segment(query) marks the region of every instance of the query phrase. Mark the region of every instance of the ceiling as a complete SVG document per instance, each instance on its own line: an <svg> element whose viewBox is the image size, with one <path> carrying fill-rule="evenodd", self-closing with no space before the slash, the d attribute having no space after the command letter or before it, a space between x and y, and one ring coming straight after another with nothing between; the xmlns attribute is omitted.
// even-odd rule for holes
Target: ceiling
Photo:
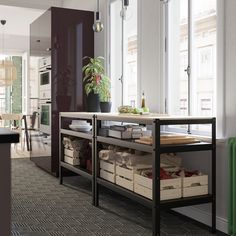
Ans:
<svg viewBox="0 0 236 236"><path fill-rule="evenodd" d="M4 54L20 53L21 54L29 49L29 27L30 23L40 16L45 10L52 6L60 7L73 8L88 10L94 10L96 5L95 0L33 0L0 0L0 20L6 20L7 22L5 26L0 25L0 54L2 54L2 36L4 30Z"/></svg>
<svg viewBox="0 0 236 236"><path fill-rule="evenodd" d="M47 9L51 6L62 6L64 0L4 0L0 0L0 20L6 20L7 22L5 26L0 25L0 54L4 53L5 54L21 54L28 50L29 50L29 28L30 24L37 18ZM3 31L4 33L4 50L2 46L3 38Z"/></svg>
<svg viewBox="0 0 236 236"><path fill-rule="evenodd" d="M49 8L51 6L58 6L58 7L62 6L64 1L62 0L0 0L0 5L15 6L29 8L39 9L43 9L45 10ZM65 0L67 1L69 0Z"/></svg>
<svg viewBox="0 0 236 236"><path fill-rule="evenodd" d="M44 12L44 10L38 9L26 8L18 7L4 6L0 5L0 20L6 20L7 22L5 26L0 25L0 29L1 35L4 29L4 34L9 35L22 35L26 36L29 35L29 26L31 22L32 22L40 15Z"/></svg>

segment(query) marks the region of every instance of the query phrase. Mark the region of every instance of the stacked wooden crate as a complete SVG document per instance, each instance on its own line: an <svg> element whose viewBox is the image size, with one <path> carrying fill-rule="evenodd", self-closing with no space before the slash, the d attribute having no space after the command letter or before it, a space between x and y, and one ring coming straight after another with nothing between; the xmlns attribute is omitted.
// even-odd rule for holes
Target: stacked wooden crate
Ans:
<svg viewBox="0 0 236 236"><path fill-rule="evenodd" d="M64 162L65 162L74 166L76 165L80 165L79 152L79 139L77 142L77 139L71 140L73 139L69 137L65 137L63 138L64 152Z"/></svg>
<svg viewBox="0 0 236 236"><path fill-rule="evenodd" d="M182 180L182 197L188 197L195 196L204 195L208 194L208 175L204 175L206 174L202 175L189 177L183 177Z"/></svg>
<svg viewBox="0 0 236 236"><path fill-rule="evenodd" d="M115 152L111 150L103 150L99 153L100 159L100 177L104 179L143 196L147 198L152 199L153 194L152 189L153 189L152 176L148 177L140 173L144 170L152 171L152 166L148 164L141 164L137 163L134 165L128 165L116 160L115 156L122 155L122 152ZM170 176L166 178L161 178L160 185L160 196L161 200L166 200L175 199L183 197L188 197L208 194L208 175L204 175L198 172L190 177L186 174L181 174L180 171L176 174L178 172L171 170L171 172L167 172ZM168 170L171 168L167 168Z"/></svg>
<svg viewBox="0 0 236 236"><path fill-rule="evenodd" d="M134 191L134 179L135 173L137 173L140 169L144 169L150 167L146 165L141 165L129 166L120 164L116 164L116 184L121 186L125 188L131 190L129 191Z"/></svg>
<svg viewBox="0 0 236 236"><path fill-rule="evenodd" d="M116 168L115 167L115 161L113 160L114 161L106 160L100 160L100 177L107 180L108 181L113 182L111 183L115 183L116 182L115 175Z"/></svg>
<svg viewBox="0 0 236 236"><path fill-rule="evenodd" d="M174 198L188 197L195 196L204 195L208 194L208 175L199 175L201 176L183 177L169 179L165 179L160 181L160 192L161 200L176 199ZM135 192L141 195L150 199L152 199L152 179L141 175L137 173L134 176L134 192Z"/></svg>
<svg viewBox="0 0 236 236"><path fill-rule="evenodd" d="M178 178L164 179L160 181L160 196L161 200L165 200L172 199L181 198L182 192L181 183L181 179L180 177ZM135 192L141 195L150 199L152 199L152 179L141 175L137 173L134 176L134 192Z"/></svg>
<svg viewBox="0 0 236 236"><path fill-rule="evenodd" d="M67 163L75 166L76 165L80 165L79 154L79 152L77 152L72 149L70 149L64 148L64 162L66 162Z"/></svg>

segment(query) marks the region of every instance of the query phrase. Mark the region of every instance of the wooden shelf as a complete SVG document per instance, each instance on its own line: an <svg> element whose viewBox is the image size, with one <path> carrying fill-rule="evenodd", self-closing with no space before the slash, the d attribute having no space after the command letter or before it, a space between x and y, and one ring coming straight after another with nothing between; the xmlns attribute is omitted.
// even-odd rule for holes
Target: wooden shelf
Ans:
<svg viewBox="0 0 236 236"><path fill-rule="evenodd" d="M99 203L99 190L98 185L101 185L152 209L152 218L153 236L160 235L160 209L167 209L208 203L212 203L212 232L215 232L216 228L216 146L216 125L215 118L193 117L175 117L164 115L133 115L121 115L105 113L73 113L71 117L69 113L62 113L61 117L84 119L92 119L94 135L87 133L78 132L62 129L61 130L61 135L65 134L86 139L92 140L92 153L93 173L89 173L81 168L72 166L61 161L61 166L92 180L92 188L93 204L98 207ZM183 152L200 151L205 151L207 150L211 151L212 169L211 190L212 194L167 200L160 201L160 191L156 191L160 188L160 165L161 153ZM153 199L151 200L136 193L99 177L99 166L97 144L97 142L114 145L145 152L152 154L154 175L152 188L153 190ZM161 125L175 125L177 124L210 124L212 129L211 142L200 142L188 144L168 145L160 145ZM110 137L98 136L96 133L99 128L95 125L100 125L101 121L114 121L134 123L144 124L148 124L152 125L153 137L153 145L148 145L135 142L131 140L126 140ZM60 176L60 180L62 183L62 176Z"/></svg>
<svg viewBox="0 0 236 236"><path fill-rule="evenodd" d="M97 141L100 142L108 144L110 144L123 147L129 148L137 150L146 152L151 153L153 152L153 147L151 145L141 144L126 140L123 140L115 138L107 137L97 136Z"/></svg>
<svg viewBox="0 0 236 236"><path fill-rule="evenodd" d="M61 134L64 134L77 137L86 139L91 140L92 140L92 133L90 132L87 133L83 132L74 131L65 129L61 129Z"/></svg>
<svg viewBox="0 0 236 236"><path fill-rule="evenodd" d="M206 195L189 197L184 198L180 198L168 200L164 200L160 202L161 208L164 209L169 209L186 206L193 205L203 204L212 202L212 197L213 197L210 193ZM98 184L114 191L118 193L123 196L127 197L137 202L150 208L152 207L152 200L151 200L140 195L136 193L113 183L98 177L97 180Z"/></svg>
<svg viewBox="0 0 236 236"><path fill-rule="evenodd" d="M89 171L85 169L80 167L81 166L73 166L62 161L61 160L60 165L63 167L71 171L84 177L88 179L92 180L92 175Z"/></svg>

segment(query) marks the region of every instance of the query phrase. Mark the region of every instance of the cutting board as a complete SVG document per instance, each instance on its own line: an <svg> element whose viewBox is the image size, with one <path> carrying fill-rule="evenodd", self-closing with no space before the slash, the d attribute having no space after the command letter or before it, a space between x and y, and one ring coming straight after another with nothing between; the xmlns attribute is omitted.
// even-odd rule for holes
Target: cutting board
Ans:
<svg viewBox="0 0 236 236"><path fill-rule="evenodd" d="M165 135L161 136L160 144L162 145L168 145L183 144L187 144L199 142L196 138L188 136L180 135ZM135 142L143 144L152 145L152 137L142 137L139 139L135 140Z"/></svg>
<svg viewBox="0 0 236 236"><path fill-rule="evenodd" d="M161 137L161 144L163 145L178 144L187 144L199 142L200 141L193 137L183 136L181 137Z"/></svg>

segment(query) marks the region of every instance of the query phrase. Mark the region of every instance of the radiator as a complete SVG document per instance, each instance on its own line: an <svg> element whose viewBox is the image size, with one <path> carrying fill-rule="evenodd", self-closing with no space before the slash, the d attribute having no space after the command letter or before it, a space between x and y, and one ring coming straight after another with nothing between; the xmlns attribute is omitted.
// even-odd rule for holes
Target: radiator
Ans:
<svg viewBox="0 0 236 236"><path fill-rule="evenodd" d="M229 201L229 219L228 230L229 235L234 236L236 236L236 138L229 138L228 142L228 146L229 150L228 149L229 157Z"/></svg>

